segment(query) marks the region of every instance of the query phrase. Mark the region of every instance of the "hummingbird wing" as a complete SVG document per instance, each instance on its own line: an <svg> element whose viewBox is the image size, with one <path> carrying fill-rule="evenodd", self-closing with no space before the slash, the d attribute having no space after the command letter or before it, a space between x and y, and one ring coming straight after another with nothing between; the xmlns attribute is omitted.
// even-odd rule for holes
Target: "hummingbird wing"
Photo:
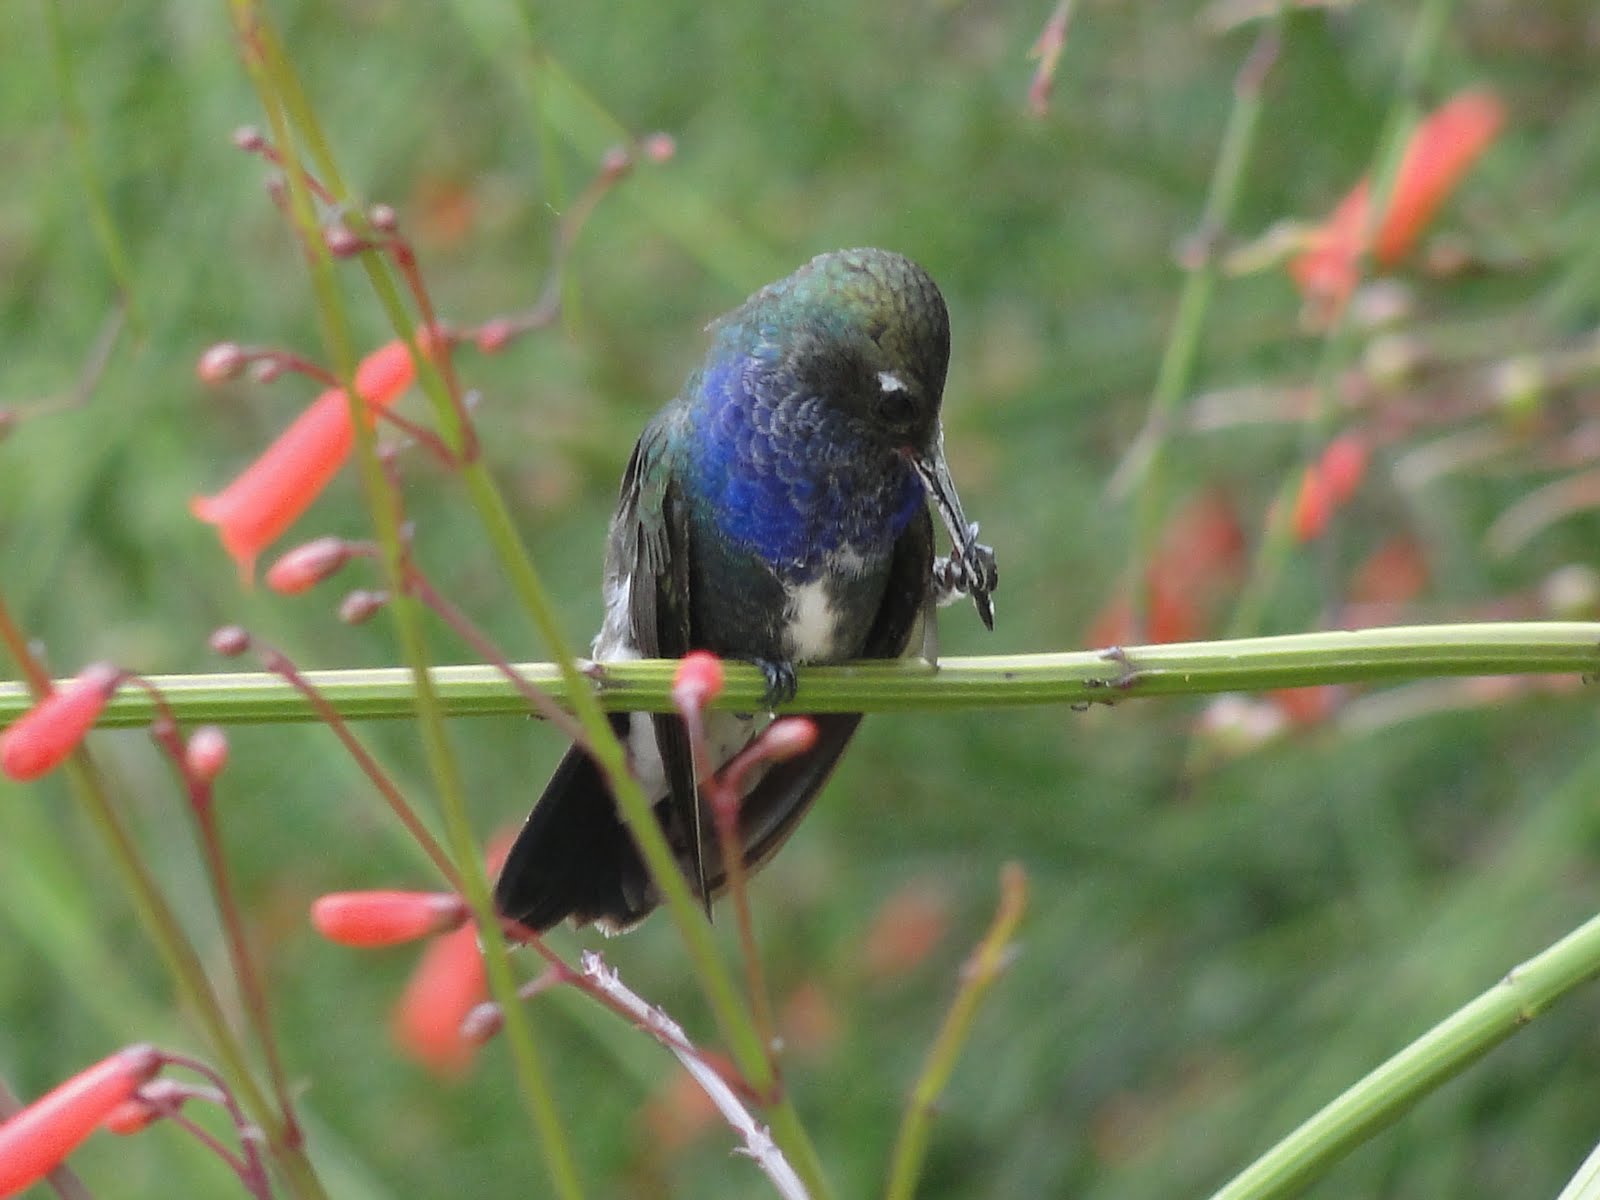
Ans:
<svg viewBox="0 0 1600 1200"><path fill-rule="evenodd" d="M653 885L630 834L619 818L604 775L585 750L574 744L560 762L510 850L496 883L495 900L499 912L539 932L570 915L578 925L592 920L611 932L628 928L654 908ZM667 423L658 418L642 434L625 471L608 546L606 572L608 589L626 578L626 637L616 628L616 642L649 657L677 657L689 650L687 524L681 498L672 483ZM650 719L668 787L667 805L694 847L696 875L706 893L692 755L681 722L673 715L657 715ZM630 713L611 714L612 729L625 742L634 731Z"/></svg>
<svg viewBox="0 0 1600 1200"><path fill-rule="evenodd" d="M629 613L633 641L641 656L649 658L680 658L691 650L688 519L685 504L669 466L669 421L657 419L642 434L624 474L615 528L628 532L617 549L619 560L630 572ZM694 885L710 913L711 893L707 886L702 819L692 750L684 724L676 714L655 714L650 717L667 787L667 803L691 851Z"/></svg>
<svg viewBox="0 0 1600 1200"><path fill-rule="evenodd" d="M753 870L770 858L790 835L833 770L863 718L861 713L808 714L819 732L815 747L807 753L774 765L745 797L740 810L742 840L747 865ZM933 532L930 514L922 508L896 543L883 598L860 655L864 658L897 658L903 655L927 607L933 560ZM712 881L713 893L725 883L725 870Z"/></svg>

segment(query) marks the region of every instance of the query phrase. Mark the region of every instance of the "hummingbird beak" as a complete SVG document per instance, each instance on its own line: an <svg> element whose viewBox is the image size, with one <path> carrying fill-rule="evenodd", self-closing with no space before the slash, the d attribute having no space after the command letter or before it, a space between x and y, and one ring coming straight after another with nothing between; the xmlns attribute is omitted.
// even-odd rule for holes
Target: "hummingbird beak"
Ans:
<svg viewBox="0 0 1600 1200"><path fill-rule="evenodd" d="M993 630L994 611L989 592L993 589L992 553L977 543L978 525L967 521L945 457L943 432L941 424L936 429L929 451L907 448L902 452L916 473L948 533L964 578L964 590L970 595L985 626Z"/></svg>

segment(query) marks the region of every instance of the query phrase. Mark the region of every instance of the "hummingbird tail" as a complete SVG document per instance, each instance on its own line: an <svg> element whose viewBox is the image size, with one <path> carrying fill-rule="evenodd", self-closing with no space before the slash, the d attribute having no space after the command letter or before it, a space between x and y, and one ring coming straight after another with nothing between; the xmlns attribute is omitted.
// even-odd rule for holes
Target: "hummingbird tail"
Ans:
<svg viewBox="0 0 1600 1200"><path fill-rule="evenodd" d="M621 822L601 773L591 758L575 745L564 756L511 848L496 884L494 902L499 913L540 934L569 916L577 926L592 922L609 935L633 928L659 904L659 894L626 826ZM851 739L862 717L859 713L809 714L817 729L817 744L805 754L773 765L742 800L740 831L747 870L756 871L783 844L817 795ZM707 860L706 892L715 897L727 883L721 855L713 848ZM692 862L680 845L674 847L681 867L688 872ZM620 734L626 729L627 713L610 718ZM656 809L657 820L671 819L664 801Z"/></svg>
<svg viewBox="0 0 1600 1200"><path fill-rule="evenodd" d="M630 834L620 821L600 770L585 752L575 745L565 754L513 844L496 883L494 899L498 912L536 932L543 932L570 915L579 924L592 921L612 933L632 926L655 906L654 890ZM626 713L612 719L626 729Z"/></svg>

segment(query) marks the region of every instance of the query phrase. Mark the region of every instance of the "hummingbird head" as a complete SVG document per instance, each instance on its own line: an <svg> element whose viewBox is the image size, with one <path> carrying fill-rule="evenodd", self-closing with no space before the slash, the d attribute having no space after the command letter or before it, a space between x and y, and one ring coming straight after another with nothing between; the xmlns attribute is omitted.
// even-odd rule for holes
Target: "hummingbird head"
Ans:
<svg viewBox="0 0 1600 1200"><path fill-rule="evenodd" d="M878 249L852 249L820 255L794 273L762 289L711 326L715 338L704 367L692 380L697 488L726 534L756 548L772 562L808 564L816 557L820 537L859 552L870 547L885 552L925 499L931 501L960 546L971 539L945 460L939 416L950 351L947 308L936 285L923 269L901 255Z"/></svg>
<svg viewBox="0 0 1600 1200"><path fill-rule="evenodd" d="M856 438L898 455L931 455L938 441L939 413L949 356L949 323L944 299L930 276L909 258L870 247L822 254L788 277L761 290L725 320L757 333L764 356L797 384L796 392L826 404Z"/></svg>

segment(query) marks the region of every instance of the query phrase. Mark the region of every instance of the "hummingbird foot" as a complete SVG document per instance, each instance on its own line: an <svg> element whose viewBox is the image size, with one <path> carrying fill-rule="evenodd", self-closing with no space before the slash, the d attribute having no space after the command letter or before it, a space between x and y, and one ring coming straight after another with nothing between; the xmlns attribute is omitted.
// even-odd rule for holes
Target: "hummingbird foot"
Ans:
<svg viewBox="0 0 1600 1200"><path fill-rule="evenodd" d="M761 670L765 680L765 690L763 694L763 706L770 710L795 698L798 684L795 665L791 660L752 659L753 664Z"/></svg>
<svg viewBox="0 0 1600 1200"><path fill-rule="evenodd" d="M969 595L973 600L986 627L993 630L993 605L990 595L998 586L998 571L996 557L992 547L975 541L978 527L975 523L968 526L963 543L948 555L935 560L932 573L933 590L936 603L942 607Z"/></svg>

